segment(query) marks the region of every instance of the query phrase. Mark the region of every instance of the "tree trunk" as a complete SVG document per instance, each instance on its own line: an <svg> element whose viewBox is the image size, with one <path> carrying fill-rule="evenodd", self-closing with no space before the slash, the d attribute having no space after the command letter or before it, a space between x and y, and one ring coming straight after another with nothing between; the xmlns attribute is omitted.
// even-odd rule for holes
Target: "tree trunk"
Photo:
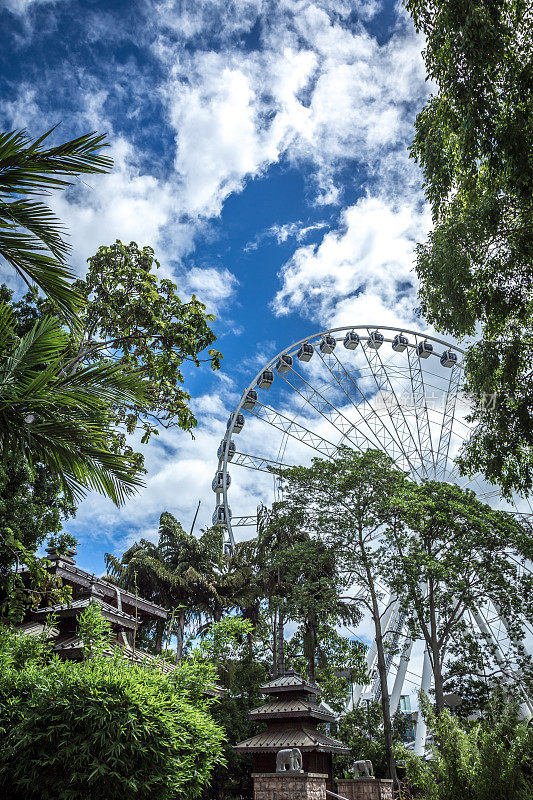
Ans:
<svg viewBox="0 0 533 800"><path fill-rule="evenodd" d="M273 654L272 667L273 675L276 676L277 674L277 610L275 607L274 611L272 631L273 641Z"/></svg>
<svg viewBox="0 0 533 800"><path fill-rule="evenodd" d="M176 653L176 664L179 664L181 662L183 655L184 635L185 625L185 612L180 610L178 618L177 644Z"/></svg>
<svg viewBox="0 0 533 800"><path fill-rule="evenodd" d="M387 678L387 673L381 626L381 620L373 577L362 537L362 531L359 531L359 546L367 578L368 588L370 593L372 605L372 614L375 630L376 647L381 693L381 699L384 733L384 740L388 777L393 780L393 785L395 789L399 787L393 750L393 735L390 711L390 702Z"/></svg>
<svg viewBox="0 0 533 800"><path fill-rule="evenodd" d="M161 620L156 623L155 636L155 650L157 654L161 654L162 650L164 630L164 622L165 621Z"/></svg>
<svg viewBox="0 0 533 800"><path fill-rule="evenodd" d="M435 606L434 587L433 580L431 577L428 582L429 594L428 598L429 602L430 616L430 640L427 644L430 650L431 654L433 676L434 680L436 713L439 714L444 710L444 702L443 679L441 665L440 649L438 645L438 618Z"/></svg>
<svg viewBox="0 0 533 800"><path fill-rule="evenodd" d="M315 683L316 679L316 640L317 642L316 626L311 618L308 615L307 624L307 631L306 632L308 640L308 679L311 684Z"/></svg>
<svg viewBox="0 0 533 800"><path fill-rule="evenodd" d="M282 676L285 672L284 645L284 615L280 607L278 610L277 639L277 674Z"/></svg>

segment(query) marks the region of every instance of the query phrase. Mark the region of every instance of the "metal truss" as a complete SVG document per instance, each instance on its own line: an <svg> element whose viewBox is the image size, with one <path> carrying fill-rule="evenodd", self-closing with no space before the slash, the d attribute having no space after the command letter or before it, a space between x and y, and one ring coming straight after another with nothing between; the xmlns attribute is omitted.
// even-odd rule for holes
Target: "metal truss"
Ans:
<svg viewBox="0 0 533 800"><path fill-rule="evenodd" d="M338 449L337 445L325 439L302 425L269 407L257 401L256 405L248 413L266 422L270 425L288 435L312 448L322 455L328 458L333 458Z"/></svg>
<svg viewBox="0 0 533 800"><path fill-rule="evenodd" d="M435 472L437 480L445 480L448 472L452 472L448 468L448 459L450 443L454 420L457 396L462 377L462 368L456 364L451 369L451 373L444 408L444 412L435 464Z"/></svg>
<svg viewBox="0 0 533 800"><path fill-rule="evenodd" d="M359 428L331 403L317 390L313 387L292 367L289 372L279 375L285 382L289 386L299 395L341 434L341 441L346 439L359 450L364 452L370 446L375 445Z"/></svg>
<svg viewBox="0 0 533 800"><path fill-rule="evenodd" d="M408 347L408 360L414 411L417 427L420 452L420 459L425 477L435 477L435 456L433 448L423 373L420 360L414 348Z"/></svg>
<svg viewBox="0 0 533 800"><path fill-rule="evenodd" d="M425 477L421 466L419 449L410 425L405 415L403 406L399 401L388 370L383 363L378 349L369 348L368 343L362 343L362 349L377 386L378 394L381 398L387 410L398 440L415 476L420 480Z"/></svg>
<svg viewBox="0 0 533 800"><path fill-rule="evenodd" d="M400 469L412 471L412 466L409 461L404 450L386 426L363 392L354 378L347 370L334 352L330 354L322 353L318 349L317 354L336 382L356 411L361 422L369 428L373 439L372 445L378 449L382 449L391 456ZM362 408L367 410L363 413Z"/></svg>
<svg viewBox="0 0 533 800"><path fill-rule="evenodd" d="M236 451L233 457L231 463L240 466L271 474L274 470L279 468L283 469L289 466L278 461L274 461L269 459Z"/></svg>

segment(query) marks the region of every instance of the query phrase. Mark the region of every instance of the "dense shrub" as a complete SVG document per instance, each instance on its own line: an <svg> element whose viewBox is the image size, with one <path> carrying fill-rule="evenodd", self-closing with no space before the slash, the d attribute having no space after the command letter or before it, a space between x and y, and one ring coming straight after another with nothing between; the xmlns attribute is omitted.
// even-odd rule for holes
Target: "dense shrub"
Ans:
<svg viewBox="0 0 533 800"><path fill-rule="evenodd" d="M533 728L518 721L516 705L506 702L502 696L493 699L486 718L472 723L462 722L445 711L437 717L428 703L424 702L424 716L433 735L432 760L425 761L411 753L405 752L408 779L411 785L427 800L533 800L532 770Z"/></svg>
<svg viewBox="0 0 533 800"><path fill-rule="evenodd" d="M0 635L0 797L11 800L125 800L193 798L199 795L215 765L221 761L223 732L209 714L209 701L202 698L206 676L205 667L187 663L170 678L153 668L134 666L118 655L113 659L96 656L80 663L66 662L47 657L45 640L31 640L3 629Z"/></svg>

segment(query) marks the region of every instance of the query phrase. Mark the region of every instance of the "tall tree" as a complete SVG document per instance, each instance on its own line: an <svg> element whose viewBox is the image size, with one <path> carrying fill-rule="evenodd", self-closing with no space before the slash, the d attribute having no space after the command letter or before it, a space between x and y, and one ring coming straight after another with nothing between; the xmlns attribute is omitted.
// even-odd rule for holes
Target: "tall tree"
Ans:
<svg viewBox="0 0 533 800"><path fill-rule="evenodd" d="M140 377L150 386L144 397L132 401L125 397L110 407L110 414L116 426L114 449L128 455L134 465L142 469L143 457L129 446L127 436L137 431L143 445L162 428L180 427L190 432L196 425L196 419L189 405L190 396L184 388L184 365L200 366L203 361L208 361L214 371L220 367L221 353L209 347L217 338L208 324L215 319L195 296L185 303L178 297L176 284L158 275L159 264L151 247L139 248L133 241L126 246L117 240L113 245L100 247L96 254L88 259L89 267L85 280L78 280L74 286L84 303L78 314L79 328L70 335L70 346L65 358L64 371L69 374L89 365L113 364L120 366L123 372ZM51 312L50 303L30 292L14 306L18 318L28 330L39 317Z"/></svg>
<svg viewBox="0 0 533 800"><path fill-rule="evenodd" d="M505 493L530 491L533 486L533 373L531 368L533 332L533 16L527 0L404 0L418 31L425 35L424 57L429 78L437 83L438 89L417 117L411 153L422 167L427 197L432 207L434 226L426 244L418 245L416 267L420 282L421 312L439 330L460 337L480 337L467 348L465 361L466 387L472 398L472 418L476 427L462 454L461 465L465 472L483 471L488 479L499 484Z"/></svg>
<svg viewBox="0 0 533 800"><path fill-rule="evenodd" d="M521 656L521 642L524 637L522 620L533 612L533 582L531 573L524 570L533 553L533 547L528 531L510 514L492 509L477 499L473 492L451 484L429 481L422 484L407 482L401 487L392 501L396 515L387 532L390 548L384 564L389 584L410 615L413 637L425 640L434 678L436 710L439 714L444 708L444 665L454 638L456 650L461 641L468 646L472 636L472 626L468 618L470 612L478 616L480 607L487 599L492 602L505 620L517 657ZM514 676L510 665L501 664L500 671L507 671L506 679L511 680Z"/></svg>
<svg viewBox="0 0 533 800"><path fill-rule="evenodd" d="M83 301L71 285L72 273L65 263L70 247L65 240L62 224L47 205L32 198L48 195L51 189L63 189L72 184L72 178L80 174L106 173L112 166L111 159L102 155L100 150L107 146L105 135L87 134L57 146L47 147L45 143L54 129L33 140L23 131L0 133L0 254L27 284L35 283L73 323Z"/></svg>
<svg viewBox="0 0 533 800"><path fill-rule="evenodd" d="M140 594L170 610L172 627L168 629L167 635L176 635L176 662L180 662L183 656L186 625L193 620L200 621L202 615L207 615L214 602L221 601L218 595L214 575L213 554L210 537L199 540L185 532L177 520L169 512L164 512L160 519L158 544L143 539L127 550L120 559L110 554L105 554L106 565L111 577L118 585L130 590L137 588ZM156 623L154 648L157 653L161 653L164 643L165 630L162 623Z"/></svg>
<svg viewBox="0 0 533 800"><path fill-rule="evenodd" d="M384 743L389 776L397 783L393 746L393 739L384 645L381 624L383 611L380 602L383 598L378 584L383 572L383 565L377 540L389 518L389 501L405 479L403 474L394 468L393 461L382 452L369 450L361 454L343 446L334 461L314 459L311 467L297 467L281 470L286 503L305 517L307 529L324 539L335 548L349 583L364 587L365 592L353 598L354 602L368 609L373 621L377 651L378 674L380 679Z"/></svg>

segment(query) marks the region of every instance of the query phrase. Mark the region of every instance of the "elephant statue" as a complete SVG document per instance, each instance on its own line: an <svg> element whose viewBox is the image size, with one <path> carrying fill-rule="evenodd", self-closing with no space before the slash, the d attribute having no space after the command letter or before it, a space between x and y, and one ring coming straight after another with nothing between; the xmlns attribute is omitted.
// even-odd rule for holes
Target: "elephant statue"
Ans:
<svg viewBox="0 0 533 800"><path fill-rule="evenodd" d="M276 757L276 772L284 772L297 773L302 772L303 759L301 751L297 748L287 748L278 751Z"/></svg>
<svg viewBox="0 0 533 800"><path fill-rule="evenodd" d="M374 774L372 762L369 760L356 760L353 765L353 769L355 777L374 778Z"/></svg>

